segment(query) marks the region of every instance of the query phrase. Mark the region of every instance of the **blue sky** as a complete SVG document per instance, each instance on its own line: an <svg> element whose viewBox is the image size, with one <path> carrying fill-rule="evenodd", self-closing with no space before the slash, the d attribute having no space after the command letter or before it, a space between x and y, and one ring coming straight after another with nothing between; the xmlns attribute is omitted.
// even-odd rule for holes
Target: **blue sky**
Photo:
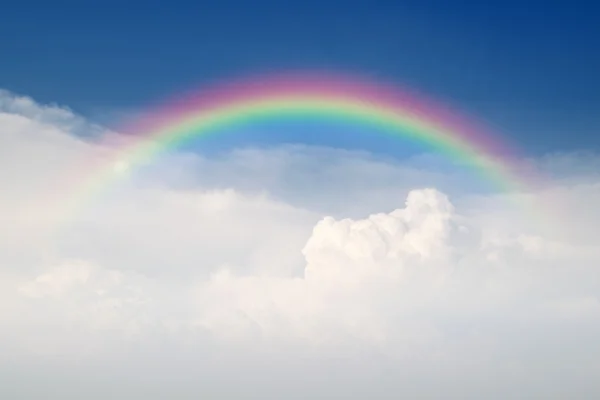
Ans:
<svg viewBox="0 0 600 400"><path fill-rule="evenodd" d="M100 122L114 125L121 116L191 87L229 76L289 68L323 68L364 74L412 86L480 118L533 153L600 147L600 77L600 26L597 22L600 8L589 1L526 2L522 1L364 1L305 1L292 3L258 0L250 2L132 1L125 2L108 0L96 3L75 1L38 1L8 2L0 14L0 87L31 96L40 102L57 102Z"/></svg>

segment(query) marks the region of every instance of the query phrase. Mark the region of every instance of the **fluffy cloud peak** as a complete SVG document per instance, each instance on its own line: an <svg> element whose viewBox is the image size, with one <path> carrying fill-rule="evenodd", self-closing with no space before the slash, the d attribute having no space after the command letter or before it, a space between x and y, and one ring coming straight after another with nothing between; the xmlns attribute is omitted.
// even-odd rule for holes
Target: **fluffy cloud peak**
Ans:
<svg viewBox="0 0 600 400"><path fill-rule="evenodd" d="M448 240L454 225L452 221L454 209L446 195L434 189L412 190L408 195L405 208L395 210L387 214L378 213L361 220L344 219L337 221L331 217L326 217L316 225L311 236L303 250L307 262L306 273L307 279L322 280L330 280L339 284L351 280L359 282L370 276L378 276L388 279L397 279L403 275L410 266L445 260L452 250Z"/></svg>

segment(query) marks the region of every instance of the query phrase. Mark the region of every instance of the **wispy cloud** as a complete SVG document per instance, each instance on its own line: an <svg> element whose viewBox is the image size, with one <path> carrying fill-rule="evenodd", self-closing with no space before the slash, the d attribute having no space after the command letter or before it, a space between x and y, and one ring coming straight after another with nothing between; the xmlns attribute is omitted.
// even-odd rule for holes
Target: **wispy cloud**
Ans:
<svg viewBox="0 0 600 400"><path fill-rule="evenodd" d="M594 168L599 159L594 156L553 155L536 161L554 175L554 182L539 195L560 203L559 230L545 231L528 214L530 210L507 205L502 196L475 194L463 175L378 159L372 155L341 150L295 146L272 149L242 149L214 158L176 154L153 166L151 174L131 175L129 185L114 185L101 196L87 196L62 182L107 150L80 138L83 131L101 129L66 109L36 104L31 100L0 91L0 352L0 374L11 379L0 386L2 398L66 398L280 398L398 398L402 397L459 398L598 398L600 389L597 383L600 324L600 182ZM81 212L59 207L81 194Z"/></svg>

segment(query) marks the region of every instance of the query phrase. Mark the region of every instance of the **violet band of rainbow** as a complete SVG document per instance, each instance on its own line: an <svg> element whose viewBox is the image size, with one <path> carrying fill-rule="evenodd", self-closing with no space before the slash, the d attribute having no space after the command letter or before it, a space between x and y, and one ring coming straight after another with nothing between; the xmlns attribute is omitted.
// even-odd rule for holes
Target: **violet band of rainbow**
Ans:
<svg viewBox="0 0 600 400"><path fill-rule="evenodd" d="M127 144L115 149L109 157L85 172L78 189L81 194L92 197L110 186L112 181L122 179L122 175L115 173L114 165L125 164L129 170L151 162L162 154L174 148L185 147L186 143L230 126L250 126L255 122L277 118L295 120L306 118L310 120L333 119L380 128L381 134L420 142L454 161L470 166L482 179L493 182L502 192L529 190L542 178L525 164L516 148L471 120L406 90L364 79L340 74L295 72L254 77L231 81L176 98L150 111L122 130L127 133ZM75 203L86 204L76 199Z"/></svg>

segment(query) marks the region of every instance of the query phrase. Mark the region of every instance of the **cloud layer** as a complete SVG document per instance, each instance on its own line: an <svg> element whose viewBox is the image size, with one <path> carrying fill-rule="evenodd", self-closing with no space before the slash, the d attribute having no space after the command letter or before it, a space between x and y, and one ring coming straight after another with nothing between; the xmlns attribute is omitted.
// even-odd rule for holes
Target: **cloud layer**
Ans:
<svg viewBox="0 0 600 400"><path fill-rule="evenodd" d="M600 372L600 271L600 182L595 155L556 154L535 161L554 178L543 192L526 194L552 206L553 230L541 225L521 203L508 201L507 196L476 193L465 175L417 167L414 162L387 162L368 154L334 149L290 146L268 149L239 149L212 159L189 154L168 156L147 170L130 174L100 192L78 189L93 169L111 156L111 145L84 140L82 136L96 136L103 130L61 107L37 105L34 101L0 90L0 353L0 373L9 383L0 385L1 398L90 398L331 398L338 395L347 398L598 398L600 387L594 380Z"/></svg>

